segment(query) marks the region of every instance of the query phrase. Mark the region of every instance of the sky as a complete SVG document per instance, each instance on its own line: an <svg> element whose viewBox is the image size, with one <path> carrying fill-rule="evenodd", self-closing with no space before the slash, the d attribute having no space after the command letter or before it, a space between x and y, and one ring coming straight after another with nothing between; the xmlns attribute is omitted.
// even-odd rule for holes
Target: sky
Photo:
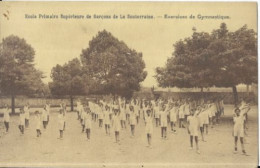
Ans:
<svg viewBox="0 0 260 168"><path fill-rule="evenodd" d="M223 21L226 23L229 30L234 31L247 24L249 28L257 31L257 3L229 2L231 3L223 2L192 2L119 2L0 2L0 40L12 34L24 39L35 49L35 64L38 69L44 72L45 76L44 82L47 83L51 80L50 76L51 70L57 64L63 64L76 57L79 58L82 50L88 48L89 41L100 31L105 30L111 32L113 36L123 41L131 48L143 53L143 59L146 65L145 70L149 73L142 85L146 87L158 86L154 77L156 67L161 67L165 65L167 58L171 57L174 50L173 45L176 41L191 36L193 27L196 27L197 31L211 32L213 29L217 29ZM39 16L39 14L44 15L69 15L73 14L78 15L119 15L153 15L155 19L66 19L26 19L25 14ZM203 16L216 15L228 16L230 19L206 19L202 20L197 18L199 14ZM175 16L179 15L184 16L194 15L196 19L165 19L163 15ZM5 18L3 14L8 14L9 19Z"/></svg>

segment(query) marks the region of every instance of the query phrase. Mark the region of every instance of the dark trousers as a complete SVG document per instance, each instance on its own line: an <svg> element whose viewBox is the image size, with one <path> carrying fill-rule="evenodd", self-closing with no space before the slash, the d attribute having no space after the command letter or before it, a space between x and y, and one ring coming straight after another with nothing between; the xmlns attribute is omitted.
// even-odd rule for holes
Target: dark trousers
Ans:
<svg viewBox="0 0 260 168"><path fill-rule="evenodd" d="M23 125L19 125L18 127L21 133L24 134L24 126Z"/></svg>
<svg viewBox="0 0 260 168"><path fill-rule="evenodd" d="M64 122L63 131L65 131L66 123L67 122Z"/></svg>
<svg viewBox="0 0 260 168"><path fill-rule="evenodd" d="M102 127L103 125L103 119L99 119L99 127Z"/></svg>
<svg viewBox="0 0 260 168"><path fill-rule="evenodd" d="M162 138L166 138L167 136L167 127L161 127L161 136Z"/></svg>
<svg viewBox="0 0 260 168"><path fill-rule="evenodd" d="M160 124L159 118L155 118L156 124L156 126L157 128Z"/></svg>
<svg viewBox="0 0 260 168"><path fill-rule="evenodd" d="M86 129L87 139L90 139L90 129L88 128Z"/></svg>
<svg viewBox="0 0 260 168"><path fill-rule="evenodd" d="M78 116L78 120L80 120L80 114L78 110L77 112Z"/></svg>
<svg viewBox="0 0 260 168"><path fill-rule="evenodd" d="M60 138L63 138L63 130L60 130Z"/></svg>
<svg viewBox="0 0 260 168"><path fill-rule="evenodd" d="M36 129L37 135L38 138L41 134L41 133L40 129Z"/></svg>
<svg viewBox="0 0 260 168"><path fill-rule="evenodd" d="M45 130L47 126L47 121L43 121L43 126Z"/></svg>
<svg viewBox="0 0 260 168"><path fill-rule="evenodd" d="M131 129L131 133L133 137L135 133L135 125L130 125Z"/></svg>
<svg viewBox="0 0 260 168"><path fill-rule="evenodd" d="M83 133L85 129L85 125L82 124L82 133Z"/></svg>
<svg viewBox="0 0 260 168"><path fill-rule="evenodd" d="M49 122L49 114L47 117L47 125Z"/></svg>
<svg viewBox="0 0 260 168"><path fill-rule="evenodd" d="M29 119L25 119L25 127L28 128L29 126Z"/></svg>
<svg viewBox="0 0 260 168"><path fill-rule="evenodd" d="M9 122L4 121L5 129L6 127L6 132L8 132L9 128Z"/></svg>

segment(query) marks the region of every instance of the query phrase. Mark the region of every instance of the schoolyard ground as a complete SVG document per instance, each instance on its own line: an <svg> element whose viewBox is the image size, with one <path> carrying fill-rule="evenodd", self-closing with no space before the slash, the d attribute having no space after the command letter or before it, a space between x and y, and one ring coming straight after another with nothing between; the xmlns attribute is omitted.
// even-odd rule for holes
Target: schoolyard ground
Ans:
<svg viewBox="0 0 260 168"><path fill-rule="evenodd" d="M147 143L145 132L145 126L143 120L137 125L135 138L131 138L130 133L130 127L128 124L126 129L122 129L120 133L120 144L115 143L113 131L111 129L111 136L106 136L104 126L100 129L97 122L92 124L91 135L91 140L87 142L85 133L81 133L81 126L77 118L77 112L67 112L66 128L63 140L58 139L59 135L57 120L57 109L51 109L50 121L46 130L42 130L42 137L36 138L35 122L34 115L31 115L29 129L25 129L25 134L21 135L18 128L18 124L19 120L18 116L12 116L10 122L10 129L8 134L4 133L4 128L2 118L0 118L0 166L48 166L93 167L122 167L122 165L126 167L256 167L258 163L258 111L257 106L253 106L248 114L249 117L245 148L249 156L242 155L240 143L238 145L239 152L233 155L234 143L232 132L233 127L232 118L232 105L225 105L225 114L221 118L221 123L209 129L209 134L205 136L206 142L199 141L199 145L201 154L197 154L195 149L189 150L189 136L186 128L177 128L177 134L171 133L168 125L168 140L163 140L160 136L160 128L154 127L154 132L152 136L152 148L146 148Z"/></svg>

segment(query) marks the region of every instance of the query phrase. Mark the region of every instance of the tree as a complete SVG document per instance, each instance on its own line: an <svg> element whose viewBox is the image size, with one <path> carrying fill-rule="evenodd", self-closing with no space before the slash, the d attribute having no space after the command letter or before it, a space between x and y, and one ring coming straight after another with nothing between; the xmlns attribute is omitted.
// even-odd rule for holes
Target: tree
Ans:
<svg viewBox="0 0 260 168"><path fill-rule="evenodd" d="M89 43L89 48L82 50L81 58L82 64L83 62L84 73L87 74L96 85L97 90L94 92L98 92L107 94L120 95L126 97L131 97L134 91L140 90L140 84L146 77L148 72L144 71L145 64L142 58L142 54L134 50L129 48L123 41L120 41L116 38L110 33L105 30L101 31L103 32L98 32L98 35L92 39Z"/></svg>
<svg viewBox="0 0 260 168"><path fill-rule="evenodd" d="M253 83L258 83L257 76L257 40L255 31L252 29L248 29L246 25L245 25L236 31L232 32L228 31L225 24L221 24L220 29L214 30L212 33L213 39L214 39L209 48L212 52L213 57L215 61L217 61L216 67L217 71L215 71L214 75L216 80L215 81L215 86L228 87L232 87L233 92L234 96L234 104L236 105L238 102L238 97L237 92L236 85L240 84L244 84L249 85Z"/></svg>
<svg viewBox="0 0 260 168"><path fill-rule="evenodd" d="M12 113L15 113L15 95L32 95L36 93L40 88L40 87L44 85L42 81L43 73L34 67L34 58L35 52L33 48L28 44L27 44L25 40L20 38L17 36L12 35L3 39L0 48L0 89L2 94L5 95L11 96Z"/></svg>
<svg viewBox="0 0 260 168"><path fill-rule="evenodd" d="M174 45L174 51L171 57L168 59L165 67L160 67L156 68L156 78L160 86L167 87L192 88L197 87L203 89L204 87L208 87L213 85L211 78L211 73L212 69L211 69L213 62L209 58L210 54L207 48L211 41L211 38L209 34L204 32L198 33L193 27L193 33L192 37L186 38L187 39L177 41Z"/></svg>
<svg viewBox="0 0 260 168"><path fill-rule="evenodd" d="M237 104L238 100L236 85L243 83L244 84L248 84L257 83L257 42L255 30L247 29L246 25L234 32L229 32L225 23L222 23L219 29L215 30L210 34L202 32L198 33L194 30L192 37L186 38L183 42L182 40L178 41L174 44L174 52L171 58L168 59L165 67L157 67L155 79L156 78L160 86L164 87L173 86L179 87L181 88L186 87L190 88L195 87L200 87L200 88L213 86L222 87L232 87L234 95L234 103Z"/></svg>
<svg viewBox="0 0 260 168"><path fill-rule="evenodd" d="M79 60L80 59L75 58L62 66L60 65L59 64L52 68L51 75L51 77L53 81L49 83L50 90L53 95L64 96L69 95L71 103L71 111L73 111L74 110L73 105L73 100L76 95L83 95L87 93L88 93L88 84L90 81L87 76L82 73L82 66Z"/></svg>

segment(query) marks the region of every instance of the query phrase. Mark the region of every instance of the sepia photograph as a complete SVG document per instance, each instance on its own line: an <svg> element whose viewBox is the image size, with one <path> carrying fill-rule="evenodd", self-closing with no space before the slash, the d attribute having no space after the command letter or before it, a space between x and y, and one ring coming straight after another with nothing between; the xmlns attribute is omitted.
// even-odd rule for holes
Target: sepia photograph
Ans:
<svg viewBox="0 0 260 168"><path fill-rule="evenodd" d="M207 167L218 168L255 168L259 165L258 112L258 27L257 2L106 2L41 2L0 2L0 167L135 167L154 167L203 168Z"/></svg>

